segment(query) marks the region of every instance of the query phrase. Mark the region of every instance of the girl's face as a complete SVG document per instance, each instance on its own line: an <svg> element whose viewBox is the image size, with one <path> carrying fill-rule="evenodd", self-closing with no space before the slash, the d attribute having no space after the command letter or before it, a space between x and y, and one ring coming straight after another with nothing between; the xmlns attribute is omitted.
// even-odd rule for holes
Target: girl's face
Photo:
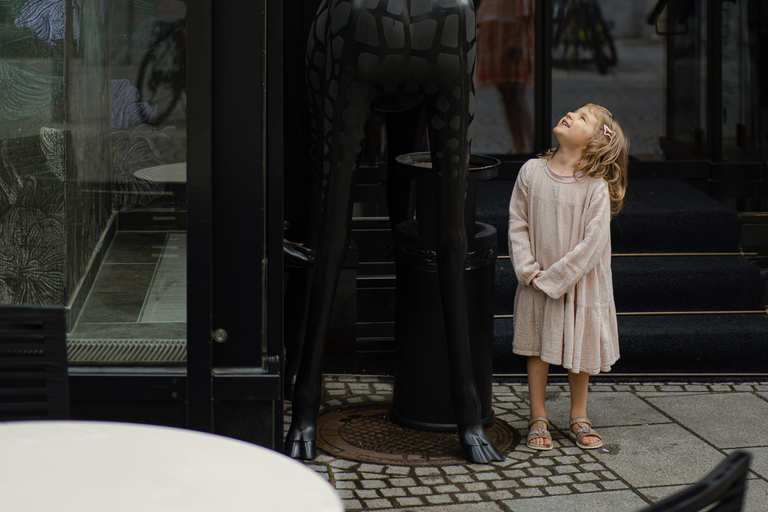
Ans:
<svg viewBox="0 0 768 512"><path fill-rule="evenodd" d="M597 118L588 107L581 107L577 111L567 113L553 130L561 146L567 146L571 148L583 150L596 131L598 122Z"/></svg>

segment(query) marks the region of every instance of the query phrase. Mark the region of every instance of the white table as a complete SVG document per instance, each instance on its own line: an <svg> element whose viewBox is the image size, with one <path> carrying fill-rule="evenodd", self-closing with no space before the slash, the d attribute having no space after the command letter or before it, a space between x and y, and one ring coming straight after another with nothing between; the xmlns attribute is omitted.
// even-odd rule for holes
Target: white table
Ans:
<svg viewBox="0 0 768 512"><path fill-rule="evenodd" d="M299 462L271 450L249 443L221 436L182 429L125 423L80 421L25 421L0 423L0 510L19 512L64 511L91 512L154 512L297 511L342 512L343 506L337 491L322 476Z"/></svg>
<svg viewBox="0 0 768 512"><path fill-rule="evenodd" d="M134 172L134 176L147 181L165 183L186 183L187 179L187 162L179 162L181 163L166 164L140 169Z"/></svg>

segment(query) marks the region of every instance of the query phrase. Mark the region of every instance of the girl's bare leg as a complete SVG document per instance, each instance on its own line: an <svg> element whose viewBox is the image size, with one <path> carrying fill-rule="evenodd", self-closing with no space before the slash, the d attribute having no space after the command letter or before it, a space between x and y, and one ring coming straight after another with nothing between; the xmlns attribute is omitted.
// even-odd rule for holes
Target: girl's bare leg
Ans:
<svg viewBox="0 0 768 512"><path fill-rule="evenodd" d="M584 372L578 373L568 372L569 383L571 398L570 419L581 418L587 418L587 400L589 380L589 374ZM587 445L593 444L600 441L599 437L591 436L586 436L581 442ZM572 428L574 431L580 429L576 424Z"/></svg>
<svg viewBox="0 0 768 512"><path fill-rule="evenodd" d="M546 417L545 401L545 397L548 375L549 364L537 356L529 356L527 360L527 370L530 400L530 418L539 417ZM549 439L540 438L532 440L532 444L541 444L547 446L552 444ZM546 428L546 424L542 422L531 425L530 429Z"/></svg>

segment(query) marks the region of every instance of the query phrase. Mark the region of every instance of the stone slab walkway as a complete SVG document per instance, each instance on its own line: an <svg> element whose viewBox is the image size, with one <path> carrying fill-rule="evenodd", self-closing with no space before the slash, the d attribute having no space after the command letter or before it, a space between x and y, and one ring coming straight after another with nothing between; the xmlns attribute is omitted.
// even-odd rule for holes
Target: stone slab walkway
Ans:
<svg viewBox="0 0 768 512"><path fill-rule="evenodd" d="M768 494L768 382L708 382L591 383L589 415L605 439L603 449L588 451L580 450L568 436L568 395L566 383L553 383L548 387L547 403L555 449L544 452L529 450L523 442L507 453L504 461L487 465L475 464L421 467L369 464L340 459L322 453L306 464L327 478L340 493L347 511L404 509L428 512L507 512L588 510L592 512L637 511L691 484L707 474L728 454L740 448L753 456L744 511L755 512L765 510ZM322 411L358 405L392 403L392 377L330 375L325 377ZM496 416L517 430L524 438L527 433L528 397L525 382L494 382L493 405ZM290 402L286 402L286 428L290 421Z"/></svg>

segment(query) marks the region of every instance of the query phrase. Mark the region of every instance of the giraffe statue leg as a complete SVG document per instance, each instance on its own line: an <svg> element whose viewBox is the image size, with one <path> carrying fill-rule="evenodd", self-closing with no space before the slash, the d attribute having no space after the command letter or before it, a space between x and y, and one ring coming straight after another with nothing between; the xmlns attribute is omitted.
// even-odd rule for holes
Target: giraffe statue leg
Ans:
<svg viewBox="0 0 768 512"><path fill-rule="evenodd" d="M446 330L454 410L459 431L459 438L464 456L469 461L480 463L503 460L502 456L494 446L482 427L480 400L473 375L467 312L465 277L465 264L468 248L464 217L474 95L473 85L470 77L460 75L456 83L451 83L434 96L428 108L429 132L438 223L436 229L438 277L440 286Z"/></svg>
<svg viewBox="0 0 768 512"><path fill-rule="evenodd" d="M376 91L371 85L351 79L348 83L340 78L337 82L337 97L346 98L345 102L337 101L325 109L324 140L325 153L322 163L322 209L316 232L311 237L317 241L316 259L311 291L305 341L301 353L300 369L293 392L293 410L292 421L285 442L285 453L293 458L310 459L316 456L316 427L322 387L322 367L326 344L329 319L345 252L349 244L352 202L351 198L355 171L359 162L366 126L371 117Z"/></svg>
<svg viewBox="0 0 768 512"><path fill-rule="evenodd" d="M293 397L293 418L285 442L285 453L296 458L315 458L316 428L322 385L322 365L331 306L349 237L353 179L373 104L383 96L425 102L431 142L438 220L436 231L438 268L452 378L452 394L463 454L469 461L483 463L503 459L482 428L479 397L472 374L466 302L465 265L468 244L464 223L464 211L474 97L475 23L471 0L400 0L378 1L324 0L318 11L308 46L308 74L313 108L318 112L312 131L322 134L322 156L317 197L322 197L322 208L316 209L309 236L309 249L314 249L315 259L304 342ZM391 202L395 215L402 217L409 215L402 202ZM397 185L394 194L402 194L405 187Z"/></svg>

